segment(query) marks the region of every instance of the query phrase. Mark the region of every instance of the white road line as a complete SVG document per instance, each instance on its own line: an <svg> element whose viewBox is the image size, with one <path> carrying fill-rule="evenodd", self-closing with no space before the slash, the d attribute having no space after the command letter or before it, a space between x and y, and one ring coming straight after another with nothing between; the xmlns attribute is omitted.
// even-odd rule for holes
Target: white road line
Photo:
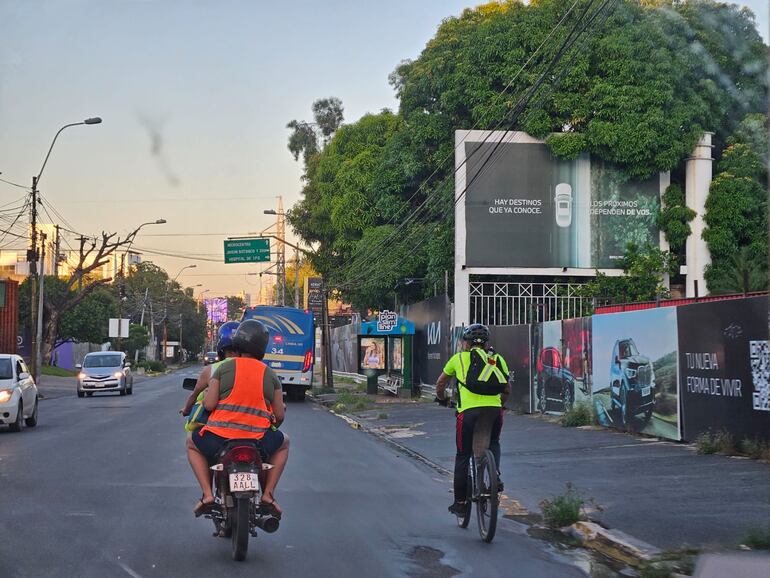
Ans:
<svg viewBox="0 0 770 578"><path fill-rule="evenodd" d="M122 562L117 562L118 565L127 573L134 578L143 578L139 574L133 571L132 569Z"/></svg>

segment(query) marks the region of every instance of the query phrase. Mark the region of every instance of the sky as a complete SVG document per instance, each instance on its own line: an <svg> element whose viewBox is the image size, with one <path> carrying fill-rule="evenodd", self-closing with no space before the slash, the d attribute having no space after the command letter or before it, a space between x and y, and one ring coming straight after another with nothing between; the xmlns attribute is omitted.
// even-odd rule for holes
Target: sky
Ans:
<svg viewBox="0 0 770 578"><path fill-rule="evenodd" d="M263 230L275 221L262 211L276 208L279 194L286 210L301 197L301 167L286 149L288 120L310 119L313 100L334 95L342 99L347 123L383 108L398 108L387 77L402 59L416 58L443 20L479 3L471 0L342 0L281 2L258 0L0 0L0 178L27 185L40 168L54 134L62 125L98 115L104 119L101 125L71 127L61 134L41 179L39 190L66 221L65 226L88 235L106 231L124 234L142 223L164 218L168 224L143 227L134 247L174 276L185 266L195 263L197 268L183 271L178 280L209 296L259 292L259 277L250 275L266 266L221 263L224 238ZM768 4L766 0L741 1L756 12L761 34L767 39ZM20 198L25 191L0 182L0 206ZM154 255L150 251L199 256L202 260ZM24 243L5 240L0 248L22 248Z"/></svg>

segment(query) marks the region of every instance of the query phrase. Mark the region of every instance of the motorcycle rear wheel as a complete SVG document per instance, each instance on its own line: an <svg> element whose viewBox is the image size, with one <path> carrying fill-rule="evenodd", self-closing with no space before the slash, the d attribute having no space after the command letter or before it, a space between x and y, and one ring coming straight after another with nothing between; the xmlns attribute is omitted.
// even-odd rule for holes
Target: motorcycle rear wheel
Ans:
<svg viewBox="0 0 770 578"><path fill-rule="evenodd" d="M239 498L235 500L235 506L232 511L233 518L231 523L232 535L232 553L234 561L242 561L246 558L249 536L250 507L251 503L249 497Z"/></svg>

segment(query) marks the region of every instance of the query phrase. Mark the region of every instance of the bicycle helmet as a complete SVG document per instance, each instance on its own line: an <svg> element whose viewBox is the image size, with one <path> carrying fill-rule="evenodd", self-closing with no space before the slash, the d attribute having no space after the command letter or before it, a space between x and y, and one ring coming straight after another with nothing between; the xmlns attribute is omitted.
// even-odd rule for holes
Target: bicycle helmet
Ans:
<svg viewBox="0 0 770 578"><path fill-rule="evenodd" d="M242 353L250 354L261 360L264 356L268 342L269 336L268 330L263 323L254 319L247 319L240 324L233 337L233 348Z"/></svg>
<svg viewBox="0 0 770 578"><path fill-rule="evenodd" d="M474 345L482 345L488 343L490 336L490 332L487 326L480 324L471 324L463 329L462 336L462 340L470 343Z"/></svg>
<svg viewBox="0 0 770 578"><path fill-rule="evenodd" d="M217 353L219 360L225 360L225 350L233 350L233 337L239 325L239 323L235 321L230 321L221 325L218 331Z"/></svg>

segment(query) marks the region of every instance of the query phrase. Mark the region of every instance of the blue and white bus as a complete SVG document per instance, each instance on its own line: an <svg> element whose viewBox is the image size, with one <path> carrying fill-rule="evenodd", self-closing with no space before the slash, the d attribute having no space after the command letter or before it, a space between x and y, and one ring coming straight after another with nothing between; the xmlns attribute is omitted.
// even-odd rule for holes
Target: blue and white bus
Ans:
<svg viewBox="0 0 770 578"><path fill-rule="evenodd" d="M297 308L274 306L247 307L241 319L257 319L266 325L270 336L264 360L277 374L289 399L296 401L304 400L306 391L312 387L312 382L315 346L315 331L313 314Z"/></svg>

